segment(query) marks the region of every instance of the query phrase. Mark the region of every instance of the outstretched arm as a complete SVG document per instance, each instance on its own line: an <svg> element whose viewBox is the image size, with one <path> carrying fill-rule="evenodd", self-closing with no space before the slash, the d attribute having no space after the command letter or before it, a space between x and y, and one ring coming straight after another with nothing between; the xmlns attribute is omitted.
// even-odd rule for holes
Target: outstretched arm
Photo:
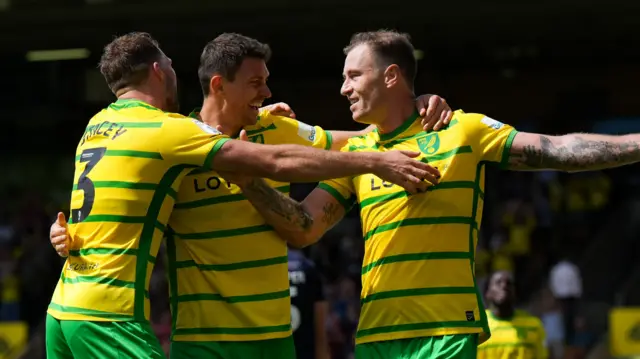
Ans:
<svg viewBox="0 0 640 359"><path fill-rule="evenodd" d="M323 234L343 218L346 212L345 207L325 190L317 188L301 203L294 200L271 187L261 179L252 179L239 184L244 194L263 217L269 225L273 226L277 233L290 244L296 247L305 247L318 241Z"/></svg>
<svg viewBox="0 0 640 359"><path fill-rule="evenodd" d="M546 169L572 172L596 170L616 167L634 163L640 161L640 134L623 135L619 136L580 133L556 136L520 132L514 137L509 154L508 168L514 170L542 170Z"/></svg>
<svg viewBox="0 0 640 359"><path fill-rule="evenodd" d="M227 140L217 151L212 161L212 168L218 171L228 172L259 177L265 177L284 182L311 182L334 178L339 178L368 173L372 173L385 180L399 185L413 193L426 188L425 179L433 184L437 183L439 176L437 169L409 157L415 157L420 154L400 151L393 151L381 153L367 152L348 152L326 151L298 145L265 145L237 140Z"/></svg>

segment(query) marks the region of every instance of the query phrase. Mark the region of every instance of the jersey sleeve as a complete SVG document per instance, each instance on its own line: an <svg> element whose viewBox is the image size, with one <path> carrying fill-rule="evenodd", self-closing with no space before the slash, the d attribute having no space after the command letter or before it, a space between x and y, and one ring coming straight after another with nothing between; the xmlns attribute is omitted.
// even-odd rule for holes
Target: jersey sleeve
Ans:
<svg viewBox="0 0 640 359"><path fill-rule="evenodd" d="M466 114L461 111L457 111L453 119L458 121L465 127L465 131L473 147L474 152L478 151L480 160L485 161L506 164L511 145L517 132L515 128L509 125L504 124L485 115L472 113Z"/></svg>
<svg viewBox="0 0 640 359"><path fill-rule="evenodd" d="M332 143L331 133L318 126L313 126L297 120L285 117L268 115L273 124L278 131L279 136L282 136L286 143L313 147L316 148L330 150Z"/></svg>
<svg viewBox="0 0 640 359"><path fill-rule="evenodd" d="M163 159L170 161L177 165L180 164L211 168L214 156L224 143L230 139L215 129L200 121L195 119L185 118L170 118L164 121L160 136L158 146Z"/></svg>

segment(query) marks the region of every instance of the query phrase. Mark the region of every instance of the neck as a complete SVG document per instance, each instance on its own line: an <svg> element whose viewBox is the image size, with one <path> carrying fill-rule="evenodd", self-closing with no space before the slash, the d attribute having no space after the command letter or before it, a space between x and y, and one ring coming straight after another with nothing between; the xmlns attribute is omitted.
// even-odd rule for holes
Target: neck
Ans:
<svg viewBox="0 0 640 359"><path fill-rule="evenodd" d="M122 94L118 95L118 99L133 99L141 101L146 103L161 110L166 110L164 101L159 99L148 91L146 91L143 89L132 89L130 90L126 90Z"/></svg>
<svg viewBox="0 0 640 359"><path fill-rule="evenodd" d="M220 130L222 133L231 137L236 137L242 129L242 125L238 124L236 119L231 116L225 115L224 106L208 96L204 101L200 113L200 117L203 122L212 127Z"/></svg>
<svg viewBox="0 0 640 359"><path fill-rule="evenodd" d="M390 133L402 125L416 110L415 105L415 101L412 95L404 95L400 98L396 99L391 99L387 105L386 112L382 121L377 124L378 131L383 134Z"/></svg>
<svg viewBox="0 0 640 359"><path fill-rule="evenodd" d="M491 307L491 311L493 315L499 318L509 318L513 316L515 311L515 309L512 305L508 304L498 305L493 304Z"/></svg>

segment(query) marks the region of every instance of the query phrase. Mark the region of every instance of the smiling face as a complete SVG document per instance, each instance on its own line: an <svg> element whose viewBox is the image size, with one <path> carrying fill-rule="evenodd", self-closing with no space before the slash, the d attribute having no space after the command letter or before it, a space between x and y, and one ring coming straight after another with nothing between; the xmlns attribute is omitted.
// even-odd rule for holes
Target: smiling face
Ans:
<svg viewBox="0 0 640 359"><path fill-rule="evenodd" d="M269 73L265 61L261 59L248 57L243 60L234 77L233 82L227 79L223 79L222 86L225 96L226 103L230 113L234 114L241 121L243 126L250 126L256 123L259 110L264 100L271 97L271 92L266 83Z"/></svg>
<svg viewBox="0 0 640 359"><path fill-rule="evenodd" d="M362 44L351 49L346 56L343 72L344 81L341 90L341 94L347 98L351 104L350 108L353 120L360 123L369 124L376 124L376 115L383 111L384 105L384 94L387 89L387 85L385 81L385 68L379 65L376 61L375 56L368 45Z"/></svg>

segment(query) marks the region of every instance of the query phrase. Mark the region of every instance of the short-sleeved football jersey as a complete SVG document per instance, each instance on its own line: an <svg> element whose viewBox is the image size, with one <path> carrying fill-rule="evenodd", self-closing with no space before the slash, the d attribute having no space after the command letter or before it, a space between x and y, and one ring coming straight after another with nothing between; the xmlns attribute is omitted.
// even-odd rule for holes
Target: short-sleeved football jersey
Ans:
<svg viewBox="0 0 640 359"><path fill-rule="evenodd" d="M512 318L508 319L504 319L494 316L491 312L487 310L487 314L489 325L492 335L490 339L478 347L478 359L545 359L549 356L545 343L545 333L544 328L540 319L522 310L517 310Z"/></svg>
<svg viewBox="0 0 640 359"><path fill-rule="evenodd" d="M91 119L77 147L74 182L71 200L71 214L69 219L70 251L48 311L54 318L67 320L118 321L127 320L148 321L149 314L148 285L158 249L173 206L180 183L188 172L203 166L210 168L215 153L228 138L204 124L177 114L166 113L143 102L135 100L118 100Z"/></svg>
<svg viewBox="0 0 640 359"><path fill-rule="evenodd" d="M354 194L360 204L365 246L365 254L362 272L361 316L356 337L356 343L429 336L486 332L480 340L486 339L489 330L474 276L474 257L484 198L484 164L504 162L516 132L513 128L480 114L466 114L458 110L448 128L435 132L424 132L416 114L392 133L382 134L375 132L351 139L342 151L374 151L407 150L421 152L420 159L439 169L442 175L439 185L430 187L428 192L410 195L399 186L386 182L371 174L322 182L319 187L325 189L345 205L349 205Z"/></svg>
<svg viewBox="0 0 640 359"><path fill-rule="evenodd" d="M241 192L239 187L226 181L217 172L196 170L187 175L179 190L175 207L169 223L173 233L168 243L169 271L172 311L174 316L173 341L246 341L287 337L291 335L290 304L286 242L277 235ZM252 142L271 144L297 144L326 149L331 147L331 135L323 130L289 118L272 116L263 111L257 124L246 129ZM271 186L284 193L289 193L289 184L267 180Z"/></svg>

